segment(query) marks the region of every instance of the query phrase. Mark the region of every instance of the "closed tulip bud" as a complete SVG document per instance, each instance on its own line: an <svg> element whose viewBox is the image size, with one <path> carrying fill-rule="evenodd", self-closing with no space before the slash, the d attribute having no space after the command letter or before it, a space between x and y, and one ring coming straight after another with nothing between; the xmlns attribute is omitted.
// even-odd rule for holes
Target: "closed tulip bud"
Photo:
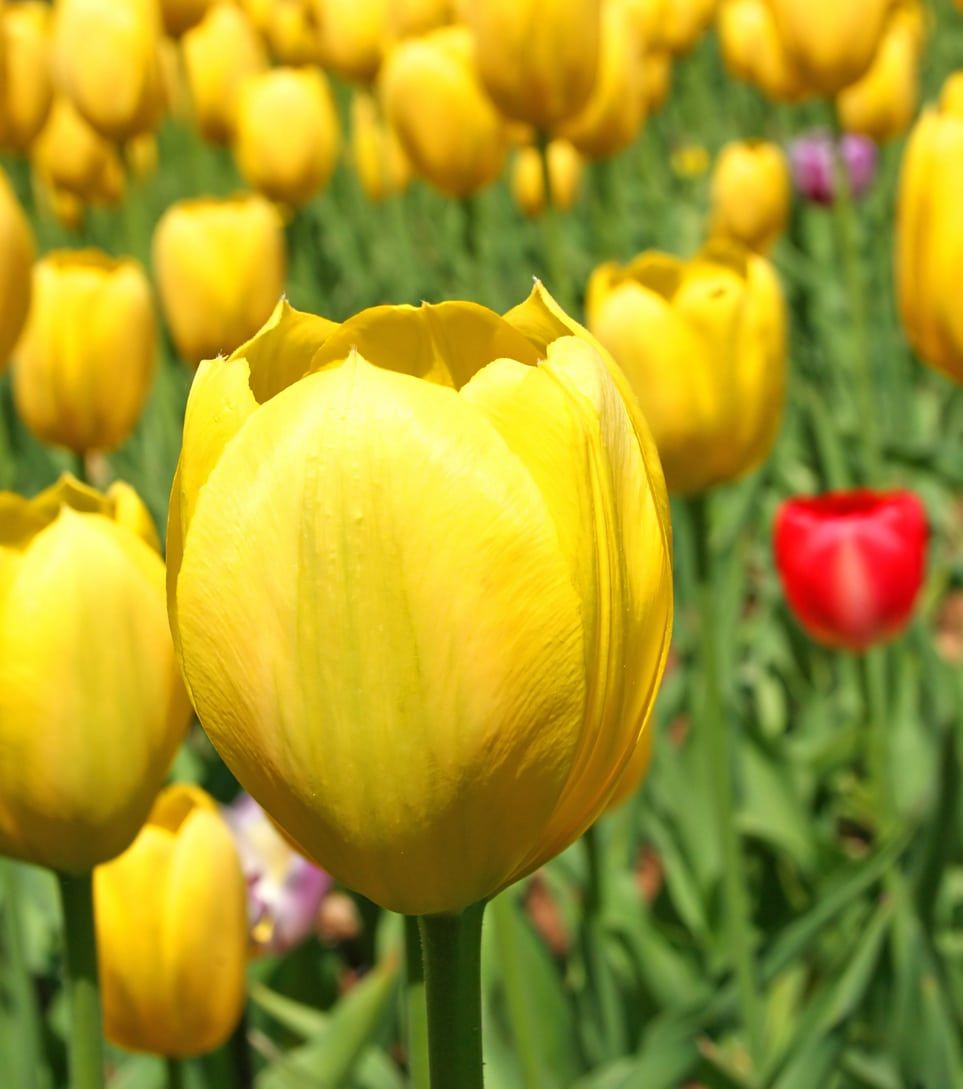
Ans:
<svg viewBox="0 0 963 1089"><path fill-rule="evenodd" d="M204 198L177 202L168 208L155 228L152 259L162 310L179 353L183 359L194 366L202 359L228 352L251 335L271 312L284 288L286 273L286 253L282 219L273 205L262 196L247 195L226 199Z"/></svg>
<svg viewBox="0 0 963 1089"><path fill-rule="evenodd" d="M265 34L271 53L283 65L297 66L317 63L321 55L320 36L316 18L316 10L313 0L273 0Z"/></svg>
<svg viewBox="0 0 963 1089"><path fill-rule="evenodd" d="M334 168L340 140L338 119L327 80L319 69L311 68L273 68L249 80L241 90L236 120L235 155L241 175L253 186L272 199L290 206L298 206L307 202L326 184Z"/></svg>
<svg viewBox="0 0 963 1089"><path fill-rule="evenodd" d="M668 49L668 42L666 34L671 0L626 0L626 4L634 24L634 32L642 47L644 52L657 51L661 52Z"/></svg>
<svg viewBox="0 0 963 1089"><path fill-rule="evenodd" d="M141 267L133 259L113 259L95 250L76 251L64 250L47 254L34 266L31 303L27 323L15 353L14 392L18 410L25 423L41 439L82 453L92 450L113 450L126 439L139 419L153 376L155 356L155 328L149 284Z"/></svg>
<svg viewBox="0 0 963 1089"><path fill-rule="evenodd" d="M862 490L787 500L780 508L775 521L774 544L776 563L788 603L799 622L815 640L829 646L862 651L899 633L908 623L923 580L928 532L924 508L915 494L905 491L882 493Z"/></svg>
<svg viewBox="0 0 963 1089"><path fill-rule="evenodd" d="M780 37L772 11L766 0L722 0L718 13L717 25L721 51L726 69L733 77L756 86L767 96L778 101L795 102L805 97L807 90L806 84L789 55Z"/></svg>
<svg viewBox="0 0 963 1089"><path fill-rule="evenodd" d="M71 100L87 121L102 134L114 140L122 140L153 127L158 117L162 103L161 96L159 49L161 26L156 0L58 0L55 10L53 46L54 70L58 86Z"/></svg>
<svg viewBox="0 0 963 1089"><path fill-rule="evenodd" d="M147 132L129 141L124 150L126 161L133 177L140 179L146 178L156 173L159 160L159 151L156 137L153 133Z"/></svg>
<svg viewBox="0 0 963 1089"><path fill-rule="evenodd" d="M182 40L183 57L189 91L198 128L205 139L217 143L228 143L233 137L240 90L245 80L267 68L267 55L263 44L246 12L233 4L222 3L214 6L199 24L185 34Z"/></svg>
<svg viewBox="0 0 963 1089"><path fill-rule="evenodd" d="M237 1027L244 1006L247 953L246 900L244 878L231 832L213 800L199 788L177 783L162 791L135 843L117 859L94 871L94 896L105 1037L116 1046L174 1057L196 1056L219 1047Z"/></svg>
<svg viewBox="0 0 963 1089"><path fill-rule="evenodd" d="M623 774L609 802L608 809L613 809L619 806L637 791L648 773L651 763L653 752L654 729L651 722L642 733L632 759Z"/></svg>
<svg viewBox="0 0 963 1089"><path fill-rule="evenodd" d="M600 0L488 0L469 4L464 15L475 38L479 69L483 84L501 111L509 118L525 121L545 131L577 113L588 101L596 80L599 40L601 35Z"/></svg>
<svg viewBox="0 0 963 1089"><path fill-rule="evenodd" d="M0 299L4 300L0 313L0 373L5 367L11 351L19 336L27 315L30 298L31 269L35 252L33 236L27 219L4 173L0 168Z"/></svg>
<svg viewBox="0 0 963 1089"><path fill-rule="evenodd" d="M190 712L174 657L164 604L164 566L150 517L132 489L117 482L104 496L68 476L30 501L11 493L0 493L0 583L5 588L0 605L0 737L7 759L0 766L0 850L2 854L73 873L83 872L119 854L131 843L147 815L186 726Z"/></svg>
<svg viewBox="0 0 963 1089"><path fill-rule="evenodd" d="M688 52L696 43L711 23L717 4L717 0L669 0L666 9L666 19L663 34L666 45L673 54L678 55Z"/></svg>
<svg viewBox="0 0 963 1089"><path fill-rule="evenodd" d="M392 126L381 115L373 95L359 91L353 96L351 110L351 158L361 186L368 199L376 202L403 191L411 179L411 165Z"/></svg>
<svg viewBox="0 0 963 1089"><path fill-rule="evenodd" d="M814 94L832 96L861 77L869 68L881 40L893 0L848 0L844 3L834 0L767 0L778 32L790 60L808 91Z"/></svg>
<svg viewBox="0 0 963 1089"><path fill-rule="evenodd" d="M15 4L9 4L0 11L0 65L4 74L0 84L0 142L5 148L20 152L26 151L41 130L49 112L53 96L50 68L50 6L38 0L24 0Z"/></svg>
<svg viewBox="0 0 963 1089"><path fill-rule="evenodd" d="M713 245L688 262L653 252L643 254L624 269L612 263L598 267L590 280L586 305L589 327L623 368L656 439L670 491L688 496L743 475L766 459L780 427L786 379L784 302L775 272L764 258L730 246Z"/></svg>
<svg viewBox="0 0 963 1089"><path fill-rule="evenodd" d="M387 115L416 171L440 191L452 197L467 197L495 180L501 174L507 147L507 135L502 119L480 84L475 65L472 40L468 31L461 26L440 29L422 38L406 40L392 50L381 72L380 87Z"/></svg>
<svg viewBox="0 0 963 1089"><path fill-rule="evenodd" d="M84 200L71 191L58 187L48 179L38 175L36 179L36 192L38 205L68 231L78 231L85 221L87 206Z"/></svg>
<svg viewBox="0 0 963 1089"><path fill-rule="evenodd" d="M923 360L958 382L963 382L963 316L959 296L959 272L963 265L963 230L959 219L960 195L963 190L963 71L946 80L939 105L928 107L914 127L904 153L898 201L896 258L898 299L904 327L913 348Z"/></svg>
<svg viewBox="0 0 963 1089"><path fill-rule="evenodd" d="M69 99L59 96L54 101L46 122L31 150L31 156L38 175L53 188L66 191L85 201L93 199L102 188L102 180L106 172L112 169L111 162L119 157L116 147L89 124L80 114Z"/></svg>
<svg viewBox="0 0 963 1089"><path fill-rule="evenodd" d="M210 8L221 0L160 0L161 15L166 32L173 37L179 37L202 20Z"/></svg>
<svg viewBox="0 0 963 1089"><path fill-rule="evenodd" d="M389 0L353 0L349 3L339 0L314 0L322 63L328 70L349 81L371 83L381 65L388 21Z"/></svg>
<svg viewBox="0 0 963 1089"><path fill-rule="evenodd" d="M625 379L600 347L537 286L530 299L503 316L471 303L373 308L340 325L280 306L264 330L228 359L204 363L192 388L169 522L170 594L173 629L201 722L234 773L294 843L331 875L385 907L410 914L456 912L524 876L571 842L603 811L637 748L665 662L672 614L666 496L654 450Z"/></svg>
<svg viewBox="0 0 963 1089"><path fill-rule="evenodd" d="M786 156L779 145L760 141L737 141L727 145L719 155L712 178L711 193L711 228L714 235L737 242L759 252L766 252L781 234L788 219L791 191L791 176Z"/></svg>
<svg viewBox="0 0 963 1089"><path fill-rule="evenodd" d="M578 196L584 167L583 159L575 147L566 140L557 139L550 142L547 148L549 178L553 207L561 211L569 211ZM542 154L537 147L528 146L520 149L516 154L512 171L511 186L516 203L525 215L533 218L542 214L545 207L545 181Z"/></svg>
<svg viewBox="0 0 963 1089"><path fill-rule="evenodd" d="M392 0L388 7L388 38L393 41L421 35L452 22L454 15L452 0Z"/></svg>

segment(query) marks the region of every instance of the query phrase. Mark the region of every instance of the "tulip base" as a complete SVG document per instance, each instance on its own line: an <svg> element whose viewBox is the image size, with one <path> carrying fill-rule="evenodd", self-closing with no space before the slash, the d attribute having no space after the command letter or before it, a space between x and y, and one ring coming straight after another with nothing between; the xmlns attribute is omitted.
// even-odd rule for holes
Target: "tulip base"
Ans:
<svg viewBox="0 0 963 1089"><path fill-rule="evenodd" d="M485 902L481 902L468 908L459 915L422 916L419 920L424 968L428 1022L429 1071L431 1089L483 1089L483 1071L481 1005L481 930Z"/></svg>
<svg viewBox="0 0 963 1089"><path fill-rule="evenodd" d="M69 999L70 1018L69 1063L71 1089L104 1089L102 1030L94 914L92 873L77 875L58 873L65 939L66 987Z"/></svg>

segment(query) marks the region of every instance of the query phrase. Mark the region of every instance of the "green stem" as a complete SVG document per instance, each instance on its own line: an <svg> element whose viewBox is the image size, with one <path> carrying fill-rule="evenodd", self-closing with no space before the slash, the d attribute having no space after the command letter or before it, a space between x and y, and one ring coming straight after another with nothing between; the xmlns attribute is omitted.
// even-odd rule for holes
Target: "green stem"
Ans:
<svg viewBox="0 0 963 1089"><path fill-rule="evenodd" d="M8 984L17 1026L14 1055L14 1083L24 1089L35 1089L40 1084L43 1060L41 1023L33 981L25 958L21 907L16 863L4 860L4 926L3 947L6 959L5 976Z"/></svg>
<svg viewBox="0 0 963 1089"><path fill-rule="evenodd" d="M254 1085L254 1078L248 1036L249 1018L246 1004L240 1019L229 1041L229 1047L232 1057L235 1076L234 1089L251 1089Z"/></svg>
<svg viewBox="0 0 963 1089"><path fill-rule="evenodd" d="M406 916L404 920L406 965L405 1005L408 1067L410 1089L429 1089L428 1046L428 1033L425 986L422 952L417 917Z"/></svg>
<svg viewBox="0 0 963 1089"><path fill-rule="evenodd" d="M515 1049L522 1071L522 1085L527 1089L539 1089L543 1082L537 1035L531 1020L531 994L522 976L515 936L516 919L511 891L505 891L492 901L489 910L499 955L499 962L504 993L514 1039Z"/></svg>
<svg viewBox="0 0 963 1089"><path fill-rule="evenodd" d="M75 452L74 459L75 464L74 471L76 478L82 483L89 483L87 468L86 455L81 452Z"/></svg>
<svg viewBox="0 0 963 1089"><path fill-rule="evenodd" d="M184 1089L184 1072L181 1060L169 1056L166 1060L167 1082L168 1089Z"/></svg>
<svg viewBox="0 0 963 1089"><path fill-rule="evenodd" d="M77 875L58 873L65 935L66 981L70 1011L69 1067L70 1071L70 1089L104 1089L103 1052L92 881L92 873Z"/></svg>
<svg viewBox="0 0 963 1089"><path fill-rule="evenodd" d="M718 642L719 635L715 605L718 588L714 584L714 558L709 537L709 500L706 494L689 500L696 558L697 594L700 625L700 665L703 679L703 701L698 728L704 739L711 775L713 808L722 857L725 926L739 998L741 1018L749 1039L749 1051L758 1070L764 1045L763 1013L752 946L750 912L745 862L736 821L734 781L737 752L726 710L719 669Z"/></svg>
<svg viewBox="0 0 963 1089"><path fill-rule="evenodd" d="M886 651L884 647L874 647L865 652L861 660L861 677L865 715L868 720L867 741L867 761L877 833L877 837L883 838L891 830L894 814L891 774L889 756L889 718L887 700L886 667Z"/></svg>
<svg viewBox="0 0 963 1089"><path fill-rule="evenodd" d="M430 1079L431 1089L483 1089L483 1073L480 970L481 932L484 902L479 902L457 916L445 915L423 916L419 918L426 986Z"/></svg>
<svg viewBox="0 0 963 1089"><path fill-rule="evenodd" d="M603 915L605 904L604 868L598 826L593 824L583 835L587 865L587 878L583 907L582 932L582 952L591 993L597 997L599 1006L598 1036L602 1051L601 1060L611 1060L624 1053L627 1043L624 1037L624 1026L618 992L606 958Z"/></svg>
<svg viewBox="0 0 963 1089"><path fill-rule="evenodd" d="M542 170L545 201L544 211L540 218L546 286L563 308L570 310L572 305L568 273L561 232L561 219L555 206L548 152L549 139L546 133L540 133L538 139L538 149Z"/></svg>

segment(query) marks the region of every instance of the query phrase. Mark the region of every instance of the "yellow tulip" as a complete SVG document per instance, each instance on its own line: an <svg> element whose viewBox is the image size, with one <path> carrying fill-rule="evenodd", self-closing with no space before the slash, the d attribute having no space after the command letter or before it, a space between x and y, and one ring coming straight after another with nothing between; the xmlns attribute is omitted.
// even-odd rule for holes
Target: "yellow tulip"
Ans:
<svg viewBox="0 0 963 1089"><path fill-rule="evenodd" d="M578 195L585 163L578 150L566 140L557 139L550 142L546 150L553 207L561 211L570 210ZM522 147L516 154L511 175L511 187L516 203L525 215L533 218L542 214L546 205L544 167L540 150L534 146Z"/></svg>
<svg viewBox="0 0 963 1089"><path fill-rule="evenodd" d="M393 0L353 0L349 3L344 0L314 0L319 35L321 60L325 67L346 80L368 83L374 79L382 60L390 4Z"/></svg>
<svg viewBox="0 0 963 1089"><path fill-rule="evenodd" d="M642 63L643 95L643 109L646 114L652 114L662 107L666 100L671 87L672 65L671 55L666 51L654 51L645 54Z"/></svg>
<svg viewBox="0 0 963 1089"><path fill-rule="evenodd" d="M860 77L868 70L878 47L894 0L767 0L778 33L790 62L795 68L809 92L831 97Z"/></svg>
<svg viewBox="0 0 963 1089"><path fill-rule="evenodd" d="M610 810L619 806L637 791L649 771L653 753L653 728L651 722L648 727L643 731L632 759L623 774L608 804Z"/></svg>
<svg viewBox="0 0 963 1089"><path fill-rule="evenodd" d="M159 51L162 28L156 0L58 0L55 10L53 38L54 73L59 87L94 128L111 139L122 140L153 127L158 117L162 103Z"/></svg>
<svg viewBox="0 0 963 1089"><path fill-rule="evenodd" d="M265 35L271 52L282 64L293 66L318 63L321 56L320 34L316 19L316 8L312 0L273 0L266 28Z"/></svg>
<svg viewBox="0 0 963 1089"><path fill-rule="evenodd" d="M233 4L221 3L213 7L199 24L184 35L182 42L184 66L197 125L205 139L217 143L230 142L234 132L240 90L245 80L267 68L267 57L263 44L246 12Z"/></svg>
<svg viewBox="0 0 963 1089"><path fill-rule="evenodd" d="M202 20L210 8L221 0L160 0L160 8L166 33L174 37L179 37Z"/></svg>
<svg viewBox="0 0 963 1089"><path fill-rule="evenodd" d="M960 194L963 188L963 71L946 80L939 105L927 107L912 131L903 159L897 218L897 288L903 323L912 346L924 361L959 382L963 382L963 316L959 296L960 273L963 268L963 225L960 221Z"/></svg>
<svg viewBox="0 0 963 1089"><path fill-rule="evenodd" d="M0 47L3 53L0 63L3 73L0 88L0 141L5 148L20 152L26 151L41 130L49 112L53 96L50 68L50 6L38 0L24 0L14 4L9 4L0 11Z"/></svg>
<svg viewBox="0 0 963 1089"><path fill-rule="evenodd" d="M791 60L779 34L768 0L722 0L718 13L718 33L723 60L729 73L738 79L756 85L765 95L778 101L795 102L805 97L807 89L802 77Z"/></svg>
<svg viewBox="0 0 963 1089"><path fill-rule="evenodd" d="M672 606L668 514L658 458L624 377L600 346L537 286L528 300L502 317L474 303L375 307L340 325L280 305L266 328L229 358L203 363L192 388L168 528L169 598L175 640L203 726L236 776L301 850L341 881L387 908L411 914L454 912L516 881L571 843L605 808L645 729L668 648Z"/></svg>
<svg viewBox="0 0 963 1089"><path fill-rule="evenodd" d="M221 1046L238 1024L244 1005L247 952L246 886L232 834L213 800L200 788L176 783L162 791L135 843L118 858L94 871L94 896L105 1036L118 1047L176 1057L197 1056Z"/></svg>
<svg viewBox="0 0 963 1089"><path fill-rule="evenodd" d="M44 441L65 446L77 452L114 449L126 439L139 419L152 379L155 360L155 328L149 283L140 265L132 259L113 259L95 250L49 252L34 266L31 304L24 332L15 352L14 391L18 411L29 428Z"/></svg>
<svg viewBox="0 0 963 1089"><path fill-rule="evenodd" d="M439 29L421 38L408 39L394 48L386 60L379 80L386 113L416 171L446 195L465 198L495 180L501 172L507 148L507 132L500 116L479 83L470 34L464 26Z"/></svg>
<svg viewBox="0 0 963 1089"><path fill-rule="evenodd" d="M696 43L711 23L717 4L717 0L668 0L666 7L666 21L662 32L667 46L673 54L678 55L688 52Z"/></svg>
<svg viewBox="0 0 963 1089"><path fill-rule="evenodd" d="M188 721L189 709L175 660L164 608L164 568L151 519L133 490L118 482L104 496L67 476L32 500L0 492L0 737L5 758L0 764L0 853L68 872L82 873L122 852L132 841L147 815Z"/></svg>
<svg viewBox="0 0 963 1089"><path fill-rule="evenodd" d="M670 19L669 8L672 0L626 0L626 4L634 24L634 33L641 43L644 52L663 51L668 48L667 27Z"/></svg>
<svg viewBox="0 0 963 1089"><path fill-rule="evenodd" d="M575 114L587 103L596 79L599 40L601 35L600 0L487 0L483 3L468 3L465 18L476 40L479 70L483 84L499 108L509 118L525 121L545 131Z"/></svg>
<svg viewBox="0 0 963 1089"><path fill-rule="evenodd" d="M778 144L760 141L736 141L730 143L721 151L714 170L711 187L711 230L714 235L740 243L758 252L766 252L782 233L788 220L791 198L791 176L786 156Z"/></svg>
<svg viewBox="0 0 963 1089"><path fill-rule="evenodd" d="M70 100L62 96L56 96L47 119L31 150L33 164L41 180L52 188L69 192L83 201L91 201L104 190L104 180L120 163L117 148L86 121Z"/></svg>
<svg viewBox="0 0 963 1089"><path fill-rule="evenodd" d="M0 299L4 300L0 313L0 372L4 369L11 351L19 336L27 315L30 298L30 276L35 250L33 236L27 219L8 181L6 174L0 168Z"/></svg>
<svg viewBox="0 0 963 1089"><path fill-rule="evenodd" d="M411 178L411 166L395 131L380 114L376 100L366 92L358 91L353 96L351 108L351 158L361 186L366 196L372 201L380 201L405 189Z"/></svg>
<svg viewBox="0 0 963 1089"><path fill-rule="evenodd" d="M387 30L389 39L394 41L409 37L422 35L432 30L451 22L454 14L452 0L392 0L388 7L387 18Z"/></svg>
<svg viewBox="0 0 963 1089"><path fill-rule="evenodd" d="M236 120L235 155L240 172L249 183L272 199L294 207L309 201L327 182L334 168L340 140L338 118L327 80L317 68L273 68L248 80L241 90Z"/></svg>
<svg viewBox="0 0 963 1089"><path fill-rule="evenodd" d="M655 252L645 253L624 268L611 263L598 267L590 280L586 305L589 327L623 368L653 431L671 492L688 495L740 476L766 459L779 428L785 389L785 312L778 279L766 259L735 248L711 245L689 262Z"/></svg>
<svg viewBox="0 0 963 1089"><path fill-rule="evenodd" d="M136 178L145 178L157 172L159 153L157 139L154 133L147 132L133 139L124 147L126 160L132 174Z"/></svg>
<svg viewBox="0 0 963 1089"><path fill-rule="evenodd" d="M282 220L271 202L255 194L226 199L205 198L180 201L170 206L158 222L153 241L153 266L163 312L180 356L194 366L202 359L229 351L253 334L271 312L285 286L286 254Z"/></svg>

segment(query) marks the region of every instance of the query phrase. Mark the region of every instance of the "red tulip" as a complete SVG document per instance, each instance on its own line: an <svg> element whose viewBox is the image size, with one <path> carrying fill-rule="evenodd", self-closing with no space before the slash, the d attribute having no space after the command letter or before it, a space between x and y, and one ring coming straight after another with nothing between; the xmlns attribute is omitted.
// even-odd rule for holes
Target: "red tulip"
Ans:
<svg viewBox="0 0 963 1089"><path fill-rule="evenodd" d="M877 492L858 490L786 500L777 513L774 535L775 558L786 596L798 620L814 639L824 644L860 651L901 631L909 619L923 579L928 531L923 507L916 495L909 491Z"/></svg>

